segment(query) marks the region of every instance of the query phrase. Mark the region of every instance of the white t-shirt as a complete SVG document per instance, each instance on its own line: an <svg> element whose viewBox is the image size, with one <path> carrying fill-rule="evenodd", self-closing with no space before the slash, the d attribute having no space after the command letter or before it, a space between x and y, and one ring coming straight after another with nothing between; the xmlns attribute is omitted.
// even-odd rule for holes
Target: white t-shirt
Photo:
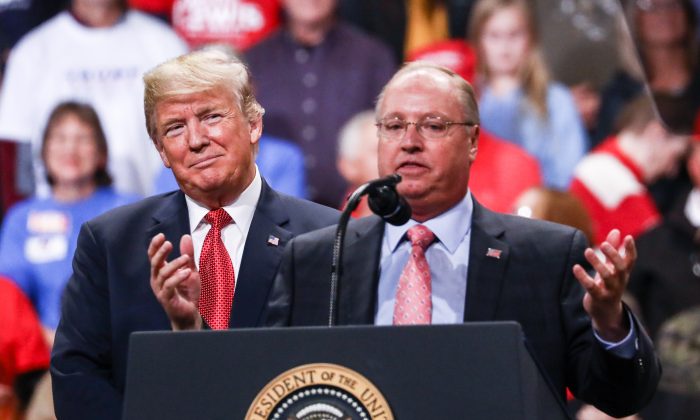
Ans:
<svg viewBox="0 0 700 420"><path fill-rule="evenodd" d="M109 170L114 179L116 190L147 195L151 190L153 181L162 164L147 134L143 109L143 73L170 58L187 52L186 44L165 24L140 12L128 11L116 25L108 28L89 28L77 22L69 12L62 12L26 35L13 50L10 56L0 97L0 139L32 143L34 154L38 190L40 194L48 192L39 155L41 136L50 112L60 101L75 100L92 104L100 117L109 147Z"/></svg>

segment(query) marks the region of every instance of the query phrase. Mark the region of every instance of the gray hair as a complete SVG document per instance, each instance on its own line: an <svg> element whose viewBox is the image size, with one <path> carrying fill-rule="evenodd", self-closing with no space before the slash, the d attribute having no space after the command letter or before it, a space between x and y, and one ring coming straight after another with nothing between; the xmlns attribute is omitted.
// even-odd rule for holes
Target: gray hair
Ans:
<svg viewBox="0 0 700 420"><path fill-rule="evenodd" d="M371 110L366 110L356 114L343 125L340 131L338 139L338 157L349 159L355 159L362 155L362 151L360 149L362 130L366 124L374 124L375 120L374 112Z"/></svg>
<svg viewBox="0 0 700 420"><path fill-rule="evenodd" d="M152 140L156 142L156 135L155 108L158 103L175 96L202 92L214 89L223 89L230 90L234 95L241 111L249 122L257 120L264 114L264 110L254 97L250 73L248 69L242 61L234 55L215 48L210 48L192 52L169 60L155 67L144 75L144 109L148 133Z"/></svg>

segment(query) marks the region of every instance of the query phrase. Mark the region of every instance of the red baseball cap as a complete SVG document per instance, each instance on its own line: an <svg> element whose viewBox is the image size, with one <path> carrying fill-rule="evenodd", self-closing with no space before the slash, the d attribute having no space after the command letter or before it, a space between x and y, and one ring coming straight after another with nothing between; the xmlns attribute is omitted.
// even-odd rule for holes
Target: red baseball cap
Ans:
<svg viewBox="0 0 700 420"><path fill-rule="evenodd" d="M412 51L407 56L407 61L425 61L445 67L455 72L469 82L473 84L476 73L476 53L469 43L461 39L454 39L452 40L440 41Z"/></svg>

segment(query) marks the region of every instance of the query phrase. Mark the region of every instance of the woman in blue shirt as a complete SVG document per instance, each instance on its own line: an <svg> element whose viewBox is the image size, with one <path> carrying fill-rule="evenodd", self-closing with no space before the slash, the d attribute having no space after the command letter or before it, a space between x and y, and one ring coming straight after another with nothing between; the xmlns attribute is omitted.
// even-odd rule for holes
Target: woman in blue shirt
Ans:
<svg viewBox="0 0 700 420"><path fill-rule="evenodd" d="M74 102L63 102L52 111L44 132L41 153L51 191L49 198L34 197L17 204L8 211L0 230L0 271L17 283L31 299L40 317L50 343L60 315L60 298L64 287L72 272L71 263L80 227L82 223L116 206L134 201L137 197L119 194L111 188L112 179L107 171L108 152L106 139L97 115L91 106Z"/></svg>
<svg viewBox="0 0 700 420"><path fill-rule="evenodd" d="M587 140L583 125L571 95L565 87L551 81L539 48L533 13L526 0L479 0L474 7L469 28L471 39L477 51L477 86L480 91L479 106L482 126L496 135L521 146L538 159L542 171L544 183L547 187L563 190L567 189L575 165L587 150Z"/></svg>

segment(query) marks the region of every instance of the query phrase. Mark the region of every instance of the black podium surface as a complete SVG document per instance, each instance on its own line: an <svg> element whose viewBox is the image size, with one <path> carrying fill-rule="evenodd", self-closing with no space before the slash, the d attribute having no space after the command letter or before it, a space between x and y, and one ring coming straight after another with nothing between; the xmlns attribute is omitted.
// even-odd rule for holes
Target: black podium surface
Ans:
<svg viewBox="0 0 700 420"><path fill-rule="evenodd" d="M568 419L563 405L549 387L524 346L522 330L516 322L490 322L465 324L404 327L378 327L372 326L265 329L189 332L139 332L131 335L124 412L124 419L244 419L259 392L285 371L305 364L328 363L342 366L362 375L374 385L384 397L396 419ZM268 393L271 400L277 402L273 393Z"/></svg>

